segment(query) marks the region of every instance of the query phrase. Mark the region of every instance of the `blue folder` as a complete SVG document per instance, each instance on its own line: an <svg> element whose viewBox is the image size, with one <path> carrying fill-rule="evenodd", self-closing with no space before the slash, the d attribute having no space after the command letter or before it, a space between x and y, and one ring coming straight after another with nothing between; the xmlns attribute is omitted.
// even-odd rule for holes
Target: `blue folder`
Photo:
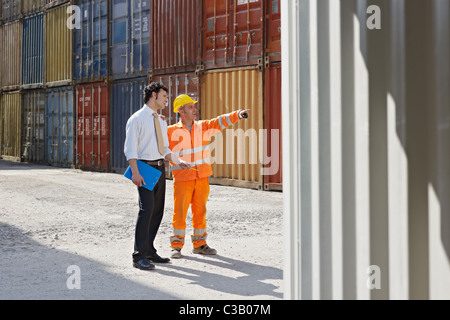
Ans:
<svg viewBox="0 0 450 320"><path fill-rule="evenodd" d="M137 160L137 164L140 175L142 176L146 184L141 186L151 191L153 190L161 175L161 171L156 169L149 165L139 160ZM129 166L123 176L131 180L132 176L132 174L131 167Z"/></svg>

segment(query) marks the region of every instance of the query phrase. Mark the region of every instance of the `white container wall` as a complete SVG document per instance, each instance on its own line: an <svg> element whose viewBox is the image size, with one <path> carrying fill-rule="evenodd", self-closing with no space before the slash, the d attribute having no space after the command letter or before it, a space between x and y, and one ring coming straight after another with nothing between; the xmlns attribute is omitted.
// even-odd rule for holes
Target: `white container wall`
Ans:
<svg viewBox="0 0 450 320"><path fill-rule="evenodd" d="M450 2L446 0L294 0L282 0L282 48L283 178L285 233L285 249L284 286L286 299L450 299L450 23Z"/></svg>

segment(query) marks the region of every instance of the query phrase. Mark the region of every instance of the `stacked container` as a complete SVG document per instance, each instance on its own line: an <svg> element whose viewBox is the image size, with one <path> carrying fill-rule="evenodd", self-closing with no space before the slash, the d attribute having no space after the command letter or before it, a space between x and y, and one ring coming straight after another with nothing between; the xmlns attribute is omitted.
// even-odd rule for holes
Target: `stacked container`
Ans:
<svg viewBox="0 0 450 320"><path fill-rule="evenodd" d="M213 183L247 186L262 189L281 189L281 140L280 95L275 93L281 88L280 19L280 0L32 0L28 1L1 0L0 43L0 70L1 102L0 153L7 158L87 170L123 172L128 165L123 152L126 122L133 113L143 106L143 89L151 80L163 83L169 90L169 106L161 111L170 126L179 121L178 114L173 113L173 102L178 95L187 94L199 102L199 120L210 119L241 108L250 108L251 118L228 129L212 139L213 158L223 157L223 163L219 160L214 163ZM20 111L20 151L11 156L12 135L10 123L19 123L11 117Z"/></svg>
<svg viewBox="0 0 450 320"><path fill-rule="evenodd" d="M109 19L109 0L80 0L75 3L80 9L81 18L80 28L74 30L74 66L73 75L75 86L75 115L77 123L76 129L75 158L76 167L87 170L104 171L109 171L111 167L110 158L110 92L108 82L108 72L109 64L108 45L109 33L108 29Z"/></svg>

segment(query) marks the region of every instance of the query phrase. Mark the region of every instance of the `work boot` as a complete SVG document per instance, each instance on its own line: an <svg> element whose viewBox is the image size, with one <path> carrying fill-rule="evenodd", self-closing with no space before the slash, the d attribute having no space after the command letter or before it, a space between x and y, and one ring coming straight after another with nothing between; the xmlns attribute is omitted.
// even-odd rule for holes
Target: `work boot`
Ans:
<svg viewBox="0 0 450 320"><path fill-rule="evenodd" d="M195 254L213 255L215 255L217 254L217 250L214 249L209 247L207 244L205 244L200 247L196 248L194 248L192 252Z"/></svg>
<svg viewBox="0 0 450 320"><path fill-rule="evenodd" d="M171 258L176 258L174 259L181 258L182 254L181 256L181 249L177 248L172 248L171 253Z"/></svg>

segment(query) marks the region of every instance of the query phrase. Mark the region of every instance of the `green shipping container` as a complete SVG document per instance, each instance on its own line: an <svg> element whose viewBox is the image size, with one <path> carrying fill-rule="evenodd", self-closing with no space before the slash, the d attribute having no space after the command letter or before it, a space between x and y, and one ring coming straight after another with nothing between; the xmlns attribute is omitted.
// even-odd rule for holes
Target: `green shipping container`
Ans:
<svg viewBox="0 0 450 320"><path fill-rule="evenodd" d="M4 93L1 99L0 120L0 150L2 159L13 161L21 161L21 139L22 117L22 99L19 91L15 92Z"/></svg>

